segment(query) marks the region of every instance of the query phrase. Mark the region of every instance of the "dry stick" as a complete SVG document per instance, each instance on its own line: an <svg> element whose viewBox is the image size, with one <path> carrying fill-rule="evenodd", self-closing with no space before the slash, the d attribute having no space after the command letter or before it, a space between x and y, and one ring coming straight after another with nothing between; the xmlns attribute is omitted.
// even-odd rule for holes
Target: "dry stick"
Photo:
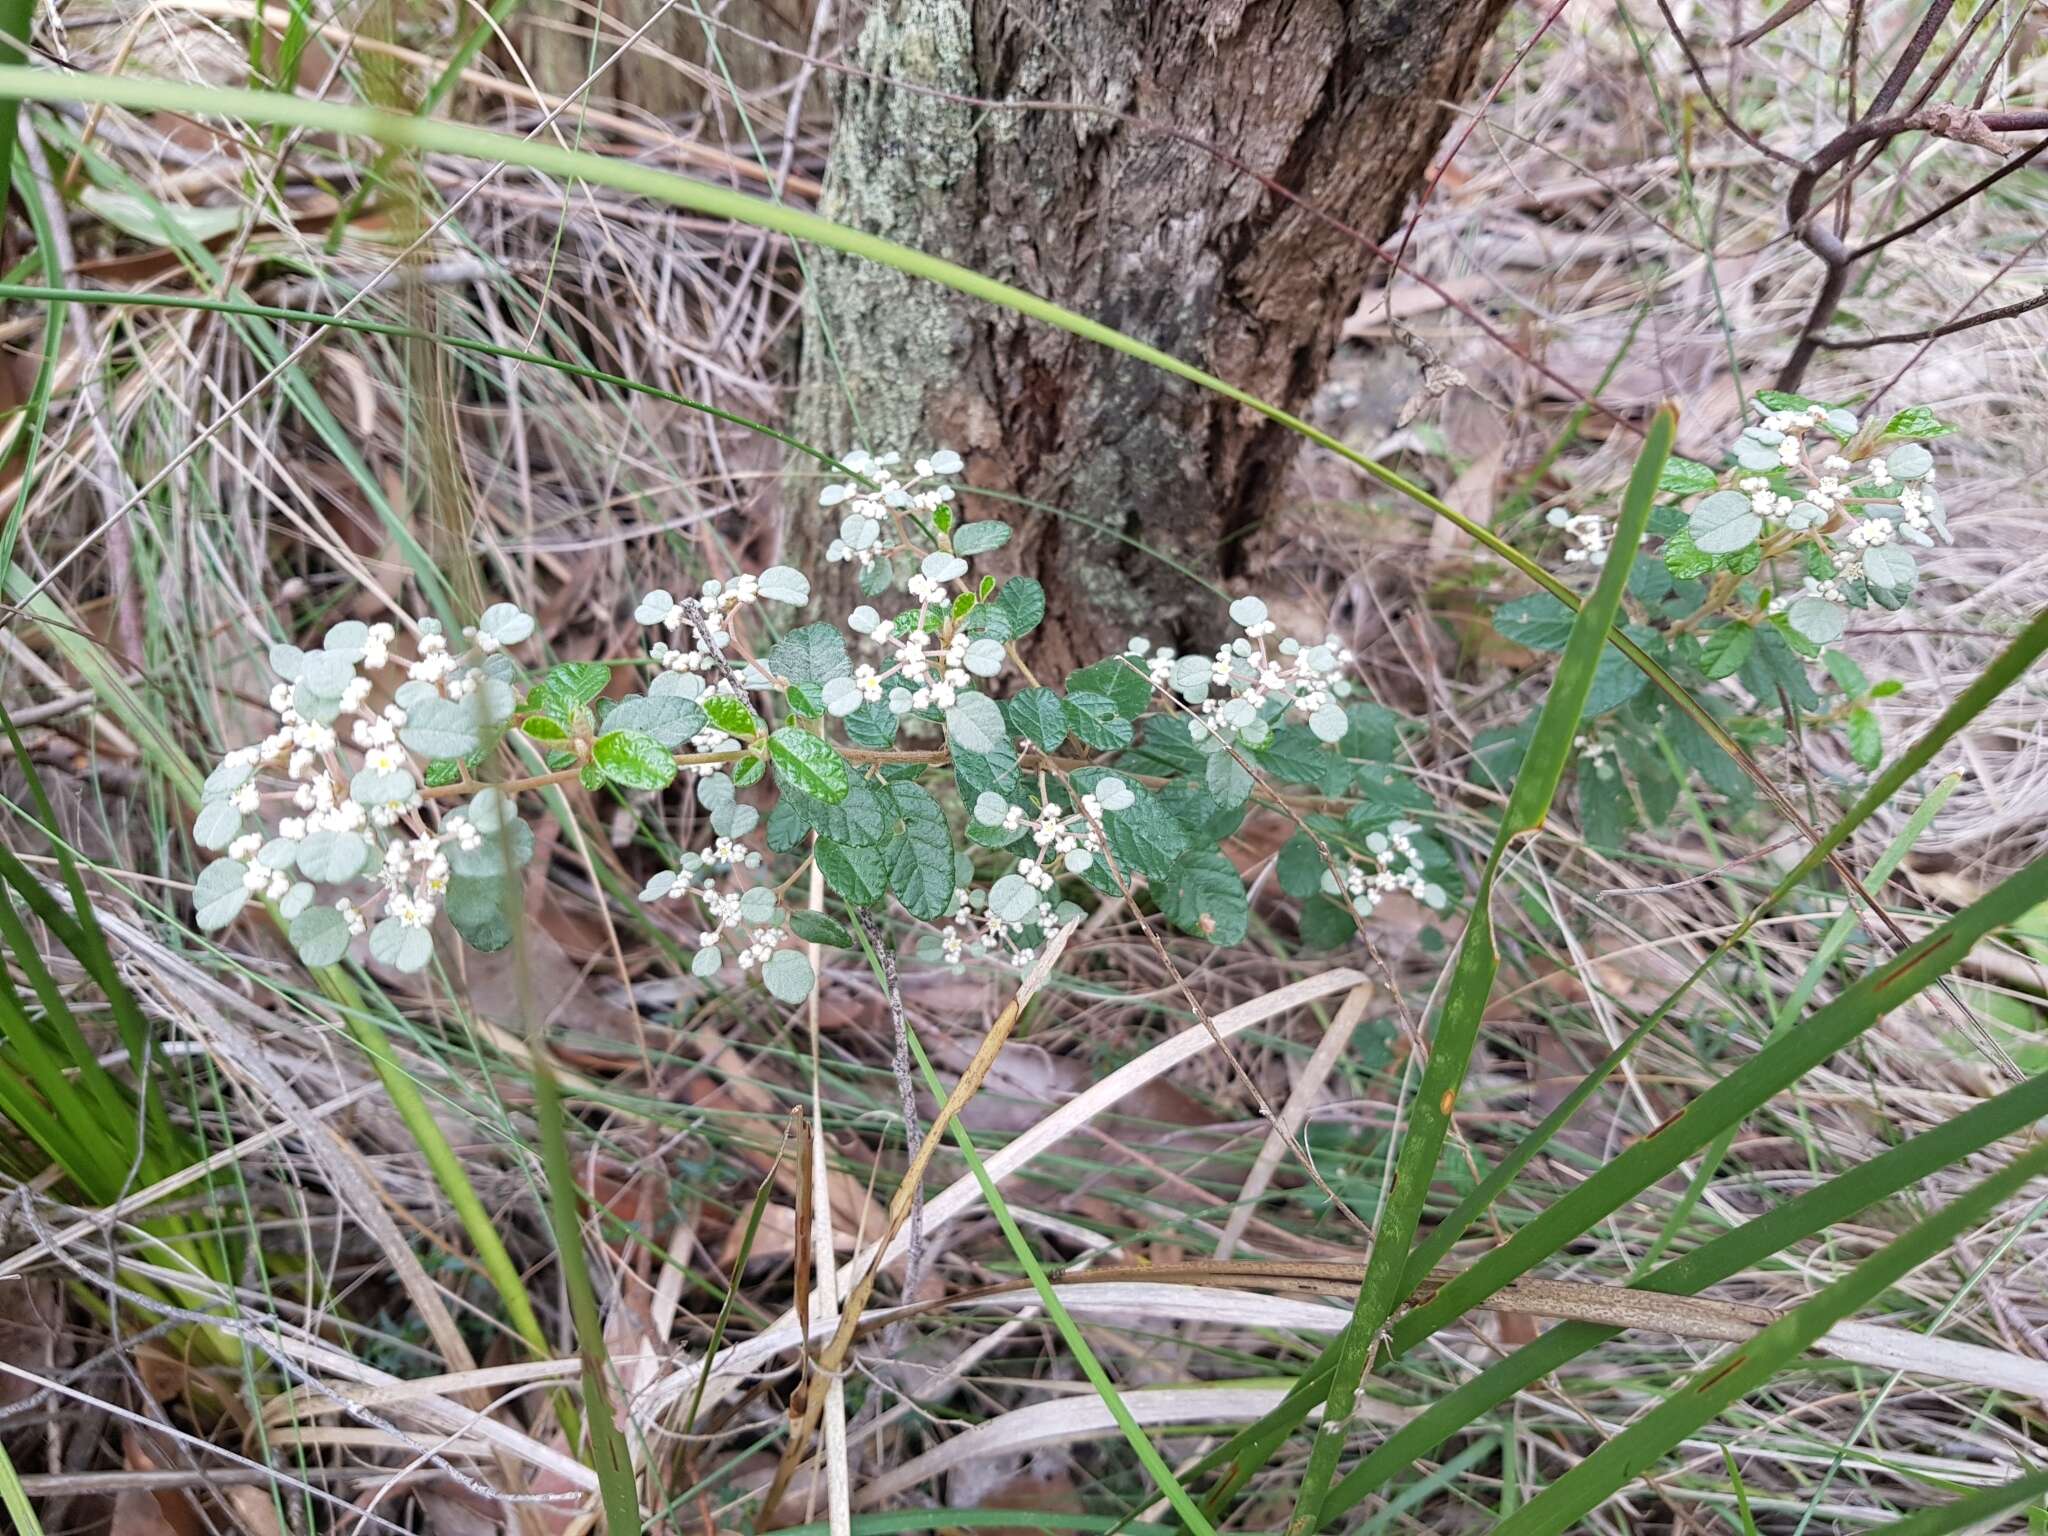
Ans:
<svg viewBox="0 0 2048 1536"><path fill-rule="evenodd" d="M914 1195L946 1130L979 1089L1029 1001L1047 982L1075 925L1070 924L1053 934L1010 1002L1001 1011L938 1114L891 1201L886 1228L874 1249L875 1257L852 1287L833 1335L817 1358L820 1374L837 1375L845 1370L862 1313L871 1297L881 1271L881 1259L908 1221ZM760 1507L757 1529L770 1528L778 1507L816 1429L826 1395L815 1390L807 1395L801 1417L792 1427L790 1441Z"/></svg>
<svg viewBox="0 0 2048 1536"><path fill-rule="evenodd" d="M1789 1308L1645 1291L1603 1283L1522 1277L1496 1292L1472 1310L1659 1332L1682 1338L1741 1343L1784 1315ZM2038 1397L2048 1386L2048 1364L2021 1353L1927 1335L1913 1330L1851 1320L1838 1323L1814 1345L1815 1352L1851 1362L1897 1369ZM1072 1290L1115 1285L1218 1288L1347 1299L1355 1294L1365 1266L1357 1261L1196 1261L1182 1263L1108 1266L1052 1272L1049 1278L1063 1298ZM863 1326L867 1332L907 1315L923 1315L1029 1292L1030 1281L1009 1279L903 1308ZM1456 1272L1441 1269L1417 1294L1424 1301ZM1342 1314L1332 1309L1330 1332L1341 1324Z"/></svg>
<svg viewBox="0 0 2048 1536"><path fill-rule="evenodd" d="M893 1030L892 1071L896 1079L909 1164L918 1164L921 1142L904 1009L894 950L885 941L878 922L870 907L856 907L855 914L882 971ZM901 1293L907 1301L914 1295L924 1260L923 1192L921 1180L913 1186L909 1227L910 1241ZM895 1352L892 1338L890 1352Z"/></svg>
<svg viewBox="0 0 2048 1536"><path fill-rule="evenodd" d="M1883 241L1868 243L1864 249L1853 250L1813 216L1813 193L1821 177L1864 145L1882 143L1907 132L1924 131L1982 147L2000 148L1996 134L2048 129L2048 110L1981 112L1950 104L1938 104L1888 116L1872 115L1850 125L1807 160L1787 191L1786 220L1796 237L1825 264L1823 280L1798 339L1775 381L1778 389L1796 392L1810 363L1823 344L1823 331L1838 309L1859 256L1882 246ZM1970 194L1992 185L1998 176L1982 178ZM1904 85L1896 70L1886 89ZM1879 94L1886 107L1895 98ZM1937 213L1957 205L1952 201Z"/></svg>
<svg viewBox="0 0 2048 1536"><path fill-rule="evenodd" d="M1344 1051L1373 994L1369 982L1348 993L1303 1070L1282 1113L1281 1123L1272 1127L1253 1164L1220 1238L1216 1254L1218 1261L1230 1260L1251 1219L1253 1203L1264 1193L1287 1148L1289 1137L1297 1134L1315 1100Z"/></svg>
<svg viewBox="0 0 2048 1536"><path fill-rule="evenodd" d="M1813 4L1815 0L1790 0L1762 22L1731 40L1728 46L1732 49L1749 46L1806 10Z"/></svg>

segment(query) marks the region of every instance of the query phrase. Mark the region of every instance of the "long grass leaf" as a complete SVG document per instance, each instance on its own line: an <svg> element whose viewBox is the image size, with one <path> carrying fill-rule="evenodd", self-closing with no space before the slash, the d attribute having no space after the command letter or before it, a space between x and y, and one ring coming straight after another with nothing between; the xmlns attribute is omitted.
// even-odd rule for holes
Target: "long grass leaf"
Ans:
<svg viewBox="0 0 2048 1536"><path fill-rule="evenodd" d="M1655 1408L1615 1435L1496 1528L1496 1536L1556 1536L1653 1466L1679 1443L1743 1397L1760 1388L1837 1324L1875 1301L1922 1264L1940 1254L2048 1169L2048 1141L2043 1141L1941 1208L1720 1360L1711 1361Z"/></svg>
<svg viewBox="0 0 2048 1536"><path fill-rule="evenodd" d="M2043 1073L1833 1177L1764 1214L1714 1238L1634 1282L1634 1288L1665 1295L1690 1295L1746 1270L2029 1127L2048 1116L2048 1073ZM1567 1323L1555 1327L1438 1400L1380 1444L1332 1490L1328 1511L1334 1516L1350 1508L1447 1438L1621 1330L1599 1324Z"/></svg>
<svg viewBox="0 0 2048 1536"><path fill-rule="evenodd" d="M1337 1344L1321 1428L1315 1439L1288 1529L1289 1536L1306 1536L1318 1528L1364 1373L1400 1296L1400 1285L1498 967L1490 907L1500 866L1516 843L1541 829L1573 748L1573 742L1639 545L1676 432L1676 415L1667 408L1656 416L1630 478L1606 564L1575 622L1524 756L1475 895L1407 1129L1401 1140L1389 1195L1376 1224L1372 1249L1350 1322Z"/></svg>

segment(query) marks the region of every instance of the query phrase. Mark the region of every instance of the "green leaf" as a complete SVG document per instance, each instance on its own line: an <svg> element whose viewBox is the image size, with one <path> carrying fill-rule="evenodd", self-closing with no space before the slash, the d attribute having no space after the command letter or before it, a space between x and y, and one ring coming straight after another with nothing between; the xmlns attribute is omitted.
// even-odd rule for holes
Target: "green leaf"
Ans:
<svg viewBox="0 0 2048 1536"><path fill-rule="evenodd" d="M306 908L291 920L288 932L290 941L306 966L317 969L339 963L347 953L351 937L346 919L332 906L314 905Z"/></svg>
<svg viewBox="0 0 2048 1536"><path fill-rule="evenodd" d="M883 852L875 848L846 846L821 837L814 846L814 856L828 886L837 894L854 906L869 906L881 900L889 885L889 865Z"/></svg>
<svg viewBox="0 0 2048 1536"><path fill-rule="evenodd" d="M1914 406L1895 413L1886 425L1884 437L1888 439L1915 440L1928 440L1953 435L1958 429L1939 420L1931 410L1924 406Z"/></svg>
<svg viewBox="0 0 2048 1536"><path fill-rule="evenodd" d="M726 734L741 739L753 738L762 731L762 722L744 701L732 695L721 694L705 697L700 703L710 723Z"/></svg>
<svg viewBox="0 0 2048 1536"><path fill-rule="evenodd" d="M656 790L666 787L675 777L677 766L670 751L651 735L631 729L609 730L597 739L592 748L593 760L609 781L630 789Z"/></svg>
<svg viewBox="0 0 2048 1536"><path fill-rule="evenodd" d="M889 885L908 912L927 921L936 921L950 908L956 891L953 843L950 828L936 800L918 785L903 783L891 786L891 792L905 818L905 834L895 847Z"/></svg>
<svg viewBox="0 0 2048 1536"><path fill-rule="evenodd" d="M1699 550L1688 527L1680 529L1666 537L1659 556L1674 581L1688 581L1703 576L1717 568L1716 558Z"/></svg>
<svg viewBox="0 0 2048 1536"><path fill-rule="evenodd" d="M1231 751L1214 753L1208 758L1205 771L1205 788L1218 804L1225 808L1237 808L1247 801L1254 786L1253 776Z"/></svg>
<svg viewBox="0 0 2048 1536"><path fill-rule="evenodd" d="M1063 745L1069 733L1067 713L1059 695L1053 689L1038 687L1023 690L1006 702L1003 707L1011 735L1029 738L1047 753L1054 753Z"/></svg>
<svg viewBox="0 0 2048 1536"><path fill-rule="evenodd" d="M226 799L219 799L204 804L196 817L193 828L193 840L202 850L219 851L226 849L242 831L244 818Z"/></svg>
<svg viewBox="0 0 2048 1536"><path fill-rule="evenodd" d="M1759 390L1752 396L1753 400L1766 411L1787 413L1803 411L1823 403L1801 395L1775 390Z"/></svg>
<svg viewBox="0 0 2048 1536"><path fill-rule="evenodd" d="M1533 650L1551 652L1562 650L1570 634L1574 616L1568 607L1549 593L1538 592L1500 605L1493 615L1494 628L1507 640Z"/></svg>
<svg viewBox="0 0 2048 1536"><path fill-rule="evenodd" d="M517 885L509 875L451 875L444 899L444 909L452 925L468 945L481 952L494 952L505 949L512 942Z"/></svg>
<svg viewBox="0 0 2048 1536"><path fill-rule="evenodd" d="M502 826L484 830L481 843L475 848L466 850L452 843L444 843L442 851L449 861L453 876L482 877L501 875L525 866L534 855L535 841L532 829L522 821L512 820Z"/></svg>
<svg viewBox="0 0 2048 1536"><path fill-rule="evenodd" d="M841 844L853 846L880 846L897 835L901 815L892 800L859 777L850 778L845 796L835 804L807 793L793 778L779 778L782 794L775 811L796 817L799 825Z"/></svg>
<svg viewBox="0 0 2048 1536"><path fill-rule="evenodd" d="M829 805L847 800L851 782L847 763L828 742L799 728L786 726L775 731L769 738L769 752L777 771L778 780L792 782L810 796Z"/></svg>
<svg viewBox="0 0 2048 1536"><path fill-rule="evenodd" d="M1856 662L1844 652L1830 649L1822 658L1824 666L1831 678L1842 691L1852 697L1860 697L1871 691L1867 676Z"/></svg>
<svg viewBox="0 0 2048 1536"><path fill-rule="evenodd" d="M1744 550L1756 543L1763 526L1761 517L1752 509L1749 497L1743 491L1720 491L1705 498L1694 507L1689 522L1689 529L1693 543L1699 551L1711 554L1730 554Z"/></svg>
<svg viewBox="0 0 2048 1536"><path fill-rule="evenodd" d="M1846 613L1840 605L1822 597L1807 594L1796 599L1784 615L1787 624L1794 633L1816 647L1827 645L1840 638L1846 630Z"/></svg>
<svg viewBox="0 0 2048 1536"><path fill-rule="evenodd" d="M768 991L779 1001L789 1005L800 1003L809 996L815 984L815 975L806 957L795 949L781 949L772 954L761 967L761 974Z"/></svg>
<svg viewBox="0 0 2048 1536"><path fill-rule="evenodd" d="M872 751L889 751L895 744L899 729L899 720L884 702L878 700L865 703L844 718L843 722L848 740L854 745Z"/></svg>
<svg viewBox="0 0 2048 1536"><path fill-rule="evenodd" d="M249 897L244 882L248 866L237 860L222 859L210 863L201 870L194 889L194 906L197 925L202 931L213 932L226 927L238 915Z"/></svg>
<svg viewBox="0 0 2048 1536"><path fill-rule="evenodd" d="M1685 496L1713 490L1718 484L1719 478L1716 472L1706 465L1674 455L1668 461L1659 479L1658 490L1662 493Z"/></svg>
<svg viewBox="0 0 2048 1536"><path fill-rule="evenodd" d="M1357 931L1356 916L1348 907L1318 893L1304 901L1299 922L1299 932L1302 943L1308 949L1322 951L1337 949L1347 943Z"/></svg>
<svg viewBox="0 0 2048 1536"><path fill-rule="evenodd" d="M995 520L988 520L963 525L954 530L951 541L954 552L964 556L975 556L998 549L1010 541L1012 529L1007 523Z"/></svg>
<svg viewBox="0 0 2048 1536"><path fill-rule="evenodd" d="M1611 646L1602 651L1584 705L1584 716L1590 719L1614 710L1640 693L1647 684L1647 678L1627 656Z"/></svg>
<svg viewBox="0 0 2048 1536"><path fill-rule="evenodd" d="M1846 733L1852 760L1867 772L1876 772L1883 760L1882 728L1877 714L1867 707L1859 706L1850 711L1846 721Z"/></svg>
<svg viewBox="0 0 2048 1536"><path fill-rule="evenodd" d="M424 969L432 959L433 949L431 934L427 929L406 924L395 918L386 917L369 930L369 949L373 960L402 973L412 973Z"/></svg>
<svg viewBox="0 0 2048 1536"><path fill-rule="evenodd" d="M697 701L673 694L629 696L617 703L605 717L606 730L630 730L649 736L670 752L679 751L704 728L708 716Z"/></svg>
<svg viewBox="0 0 2048 1536"><path fill-rule="evenodd" d="M1165 879L1152 884L1162 911L1182 931L1223 947L1242 943L1248 929L1250 909L1242 878L1226 856L1215 850L1196 850L1183 856Z"/></svg>
<svg viewBox="0 0 2048 1536"><path fill-rule="evenodd" d="M1079 692L1109 698L1116 713L1126 719L1136 719L1150 704L1152 693L1148 672L1127 663L1124 659L1113 657L1070 673L1066 681L1069 704Z"/></svg>
<svg viewBox="0 0 2048 1536"><path fill-rule="evenodd" d="M851 675L853 668L839 630L828 624L820 623L801 627L782 638L767 653L765 663L769 672L792 682L818 685Z"/></svg>
<svg viewBox="0 0 2048 1536"><path fill-rule="evenodd" d="M965 692L958 695L955 704L943 711L950 746L975 754L987 754L999 751L1008 744L1008 726L997 703L987 695L974 692Z"/></svg>
<svg viewBox="0 0 2048 1536"><path fill-rule="evenodd" d="M1024 577L1014 577L1004 582L992 600L983 603L970 615L969 628L972 633L989 635L1006 643L1013 642L1028 634L1042 622L1046 609L1044 589L1037 581Z"/></svg>
<svg viewBox="0 0 2048 1536"><path fill-rule="evenodd" d="M1306 832L1297 832L1281 849L1277 858L1276 875L1281 888L1289 895L1304 900L1318 894L1326 867L1323 858L1313 839Z"/></svg>
<svg viewBox="0 0 2048 1536"><path fill-rule="evenodd" d="M299 844L298 867L303 875L315 882L337 884L352 880L362 873L370 857L370 847L365 839L353 831L324 829L309 834Z"/></svg>
<svg viewBox="0 0 2048 1536"><path fill-rule="evenodd" d="M732 771L732 782L736 787L745 788L757 783L763 778L767 770L767 764L764 758L756 756L749 756L736 763Z"/></svg>
<svg viewBox="0 0 2048 1536"><path fill-rule="evenodd" d="M1702 643L1700 670L1707 677L1717 679L1735 674L1749 657L1755 644L1755 631L1747 624L1726 624L1708 633Z"/></svg>
<svg viewBox="0 0 2048 1536"><path fill-rule="evenodd" d="M1863 562L1866 579L1872 588L1880 587L1902 593L1911 591L1917 582L1918 576L1917 562L1911 553L1898 545L1881 545L1864 551Z"/></svg>
<svg viewBox="0 0 2048 1536"><path fill-rule="evenodd" d="M1169 814L1149 790L1131 786L1132 803L1121 810L1104 810L1102 820L1109 844L1127 881L1134 870L1151 879L1166 879L1187 849L1187 837L1179 821Z"/></svg>
<svg viewBox="0 0 2048 1536"><path fill-rule="evenodd" d="M514 604L502 602L490 605L480 616L477 627L480 633L491 636L501 646L512 646L522 643L533 634L535 626L534 619Z"/></svg>
<svg viewBox="0 0 2048 1536"><path fill-rule="evenodd" d="M596 662L567 662L552 667L528 696L526 707L552 717L566 725L578 709L587 705L605 691L610 679L610 666Z"/></svg>
<svg viewBox="0 0 2048 1536"><path fill-rule="evenodd" d="M1602 778L1597 772L1583 768L1578 773L1577 792L1580 829L1588 844L1596 848L1613 850L1622 848L1633 819L1633 807L1623 786L1615 780Z"/></svg>
<svg viewBox="0 0 2048 1536"><path fill-rule="evenodd" d="M826 914L799 908L789 913L789 927L797 937L810 943L850 950L858 947L854 936L843 924Z"/></svg>
<svg viewBox="0 0 2048 1536"><path fill-rule="evenodd" d="M480 727L483 710L471 701L436 696L422 701L407 710L407 723L398 730L399 739L408 749L430 759L467 758L482 747Z"/></svg>
<svg viewBox="0 0 2048 1536"><path fill-rule="evenodd" d="M1099 752L1119 750L1130 745L1133 738L1133 728L1128 717L1110 697L1102 693L1084 689L1070 694L1064 702L1066 723L1074 736L1090 749Z"/></svg>

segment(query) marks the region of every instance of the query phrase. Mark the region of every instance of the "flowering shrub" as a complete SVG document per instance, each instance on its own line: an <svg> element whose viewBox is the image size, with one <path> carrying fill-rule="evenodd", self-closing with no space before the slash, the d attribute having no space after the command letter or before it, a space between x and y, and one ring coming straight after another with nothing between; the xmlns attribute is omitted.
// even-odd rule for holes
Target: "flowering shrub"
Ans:
<svg viewBox="0 0 2048 1536"><path fill-rule="evenodd" d="M1721 468L1673 457L1660 485L1674 500L1654 512L1649 531L1662 542L1631 569L1629 635L1715 711L1736 738L1754 743L1781 740L1787 706L1798 711L1801 730L1840 731L1851 759L1867 772L1881 764L1883 745L1873 700L1897 690L1894 684L1873 684L1840 648L1851 610L1898 609L1909 601L1920 576L1912 548L1950 539L1928 442L1952 432L1928 410L1915 407L1866 425L1852 412L1794 395L1758 393L1759 420L1740 433ZM1645 691L1642 673L1611 648L1603 659L1579 744L1581 823L1593 842L1616 846L1632 824L1657 825L1669 815L1689 769L1738 802L1749 790L1739 772L1692 721ZM1505 636L1537 650L1562 649L1571 616L1563 604L1541 593L1502 605L1494 621ZM1600 565L1608 545L1604 518L1558 509L1548 519L1570 541L1565 560ZM1496 773L1511 732L1482 743L1481 773ZM1745 711L1716 682L1737 682L1751 702ZM1820 692L1808 668L1821 665Z"/></svg>
<svg viewBox="0 0 2048 1536"><path fill-rule="evenodd" d="M513 882L535 847L521 798L556 785L647 795L685 778L707 823L701 846L668 851L640 898L687 912L697 975L754 974L782 1001L803 999L815 981L801 943L853 946L853 933L829 913L790 907L784 895L811 863L848 909L894 908L923 927L918 950L931 961L1028 963L1048 932L1095 899L1144 896L1175 927L1222 945L1244 938L1251 910L1239 869L1220 851L1258 799L1284 812L1298 829L1278 856L1277 884L1300 901L1304 942L1334 946L1395 890L1443 910L1458 886L1448 853L1421 826L1432 804L1399 768L1401 721L1354 695L1339 642L1285 637L1260 598L1229 604L1234 637L1211 653L1180 655L1145 639L1048 687L1023 668L1015 646L1046 617L1037 582L974 575L970 562L1009 542L1007 523L962 520L948 477L962 464L943 451L903 469L896 456L852 455L819 499L840 518L827 560L855 564L863 603L843 619L776 630L781 613L810 605L808 577L785 566L643 597L633 616L650 631L643 691L612 697L613 665L574 661L527 678L510 653L531 635L534 621L507 603L489 608L456 649L430 619L414 620L406 656L392 625L337 624L319 652L273 647L275 731L232 753L209 776L194 838L224 856L201 871L195 907L202 928L225 927L253 897L272 903L308 964L336 964L363 933L372 958L404 972L431 962L437 917L479 950L507 944Z"/></svg>

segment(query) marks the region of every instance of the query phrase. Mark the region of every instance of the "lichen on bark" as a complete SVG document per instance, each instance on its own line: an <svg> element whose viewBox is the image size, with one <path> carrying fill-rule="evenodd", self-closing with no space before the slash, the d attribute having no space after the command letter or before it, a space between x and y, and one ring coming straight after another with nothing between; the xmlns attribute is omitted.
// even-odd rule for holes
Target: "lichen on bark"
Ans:
<svg viewBox="0 0 2048 1536"><path fill-rule="evenodd" d="M833 216L1045 295L1290 407L1310 398L1371 260L1357 240L1269 191L1268 179L1375 238L1396 222L1442 133L1446 101L1461 93L1505 0L1268 0L1256 5L1193 0L876 0L853 48L858 73L840 78L825 210ZM1049 512L985 503L974 510L1024 525L1005 557L1046 584L1054 623L1038 648L1050 665L1092 660L1135 631L1184 642L1209 635L1218 606L1201 583L1244 584L1244 538L1277 503L1295 442L1266 421L1124 356L847 257L811 257L796 428L809 442L880 450L951 446L968 457L968 482L1045 505ZM832 533L806 499L797 511L798 553L814 553Z"/></svg>

